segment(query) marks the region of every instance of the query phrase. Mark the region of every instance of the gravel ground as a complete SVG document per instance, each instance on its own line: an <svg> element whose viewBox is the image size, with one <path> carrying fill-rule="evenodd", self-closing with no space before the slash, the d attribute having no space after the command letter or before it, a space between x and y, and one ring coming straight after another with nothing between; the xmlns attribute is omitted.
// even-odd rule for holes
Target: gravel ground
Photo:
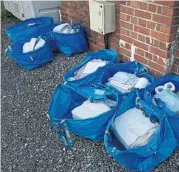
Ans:
<svg viewBox="0 0 179 172"><path fill-rule="evenodd" d="M10 42L5 34L5 28L19 21L11 16L10 16L2 21L1 39L2 51L1 69L2 75L1 77L2 81L1 87L2 91L2 120L1 118L2 126L2 172L54 172L58 171L69 172L119 172L129 171L109 157L104 148L103 143L94 143L90 140L81 138L77 136L73 136L73 149L67 152L63 152L63 147L56 134L51 127L46 116L54 88L59 84L63 84L63 76L66 71L80 61L85 54L77 55L70 57L65 57L64 55L56 53L54 61L38 69L31 71L25 71L17 65L3 53L5 49L10 43ZM179 171L179 151L175 151L171 157L152 171L165 172L175 172Z"/></svg>

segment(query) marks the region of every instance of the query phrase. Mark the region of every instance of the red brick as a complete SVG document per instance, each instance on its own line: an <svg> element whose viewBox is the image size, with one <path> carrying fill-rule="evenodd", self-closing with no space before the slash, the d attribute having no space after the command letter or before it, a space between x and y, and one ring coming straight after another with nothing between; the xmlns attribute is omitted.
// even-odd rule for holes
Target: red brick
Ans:
<svg viewBox="0 0 179 172"><path fill-rule="evenodd" d="M90 44L90 49L96 51L98 50L98 47L95 45L91 43Z"/></svg>
<svg viewBox="0 0 179 172"><path fill-rule="evenodd" d="M168 52L162 50L156 47L152 46L149 48L149 50L150 52L156 55L158 55L164 58L168 58Z"/></svg>
<svg viewBox="0 0 179 172"><path fill-rule="evenodd" d="M172 25L170 34L175 34L177 31L178 26L173 26Z"/></svg>
<svg viewBox="0 0 179 172"><path fill-rule="evenodd" d="M147 7L148 3L142 2L140 2L139 5L140 9L145 10L147 10Z"/></svg>
<svg viewBox="0 0 179 172"><path fill-rule="evenodd" d="M126 21L129 22L130 22L131 16L127 15L126 17Z"/></svg>
<svg viewBox="0 0 179 172"><path fill-rule="evenodd" d="M130 37L134 39L137 39L137 33L136 32L132 32L131 30L130 35Z"/></svg>
<svg viewBox="0 0 179 172"><path fill-rule="evenodd" d="M154 61L149 61L148 67L149 66L153 68L153 69L157 69L156 70L161 72L162 74L164 71L164 67L159 65L158 64L153 62Z"/></svg>
<svg viewBox="0 0 179 172"><path fill-rule="evenodd" d="M174 9L173 8L163 7L163 9L162 14L167 16L171 16L171 18L174 14Z"/></svg>
<svg viewBox="0 0 179 172"><path fill-rule="evenodd" d="M151 13L146 12L138 10L135 10L135 15L139 17L147 19L151 19Z"/></svg>
<svg viewBox="0 0 179 172"><path fill-rule="evenodd" d="M159 41L154 39L153 40L153 44L152 45L156 47L159 47Z"/></svg>
<svg viewBox="0 0 179 172"><path fill-rule="evenodd" d="M157 61L159 57L158 55L153 55L153 61L156 62L157 62Z"/></svg>
<svg viewBox="0 0 179 172"><path fill-rule="evenodd" d="M139 2L137 1L132 1L131 4L132 7L137 8L139 7Z"/></svg>
<svg viewBox="0 0 179 172"><path fill-rule="evenodd" d="M161 31L161 25L160 24L156 24L156 31L162 32Z"/></svg>
<svg viewBox="0 0 179 172"><path fill-rule="evenodd" d="M157 11L158 14L161 14L162 12L162 7L160 6L158 6Z"/></svg>
<svg viewBox="0 0 179 172"><path fill-rule="evenodd" d="M123 21L120 21L120 26L130 30L133 30L133 24L127 23Z"/></svg>
<svg viewBox="0 0 179 172"><path fill-rule="evenodd" d="M145 57L148 59L152 60L152 54L147 52L145 52Z"/></svg>
<svg viewBox="0 0 179 172"><path fill-rule="evenodd" d="M146 37L146 43L150 45L153 45L154 43L154 39L153 39L150 37Z"/></svg>
<svg viewBox="0 0 179 172"><path fill-rule="evenodd" d="M179 57L179 48L176 53L176 56Z"/></svg>
<svg viewBox="0 0 179 172"><path fill-rule="evenodd" d="M110 45L110 49L117 50L118 48L118 46L114 43L112 42ZM103 48L104 48L104 47L103 46Z"/></svg>
<svg viewBox="0 0 179 172"><path fill-rule="evenodd" d="M168 25L172 25L177 24L177 19L169 17L163 16L157 14L153 14L153 20L160 23Z"/></svg>
<svg viewBox="0 0 179 172"><path fill-rule="evenodd" d="M170 34L171 30L171 27L170 26L162 25L161 28L161 32L168 34Z"/></svg>
<svg viewBox="0 0 179 172"><path fill-rule="evenodd" d="M143 57L140 56L136 54L134 55L134 59L142 63L147 65L149 61Z"/></svg>
<svg viewBox="0 0 179 172"><path fill-rule="evenodd" d="M134 31L147 35L149 35L150 30L139 26L134 26Z"/></svg>
<svg viewBox="0 0 179 172"><path fill-rule="evenodd" d="M120 4L125 5L126 5L126 1L119 1Z"/></svg>
<svg viewBox="0 0 179 172"><path fill-rule="evenodd" d="M89 11L89 5L84 5L83 8L83 10L88 11Z"/></svg>
<svg viewBox="0 0 179 172"><path fill-rule="evenodd" d="M98 48L100 49L104 49L105 47L105 45L101 43L98 43Z"/></svg>
<svg viewBox="0 0 179 172"><path fill-rule="evenodd" d="M120 34L127 35L128 35L128 31L126 30L125 29L125 28L120 27L119 29L121 30L119 30Z"/></svg>
<svg viewBox="0 0 179 172"><path fill-rule="evenodd" d="M120 13L120 20L124 20L125 22L126 18L127 15L123 13Z"/></svg>
<svg viewBox="0 0 179 172"><path fill-rule="evenodd" d="M147 21L147 28L155 30L154 29L156 24L150 21Z"/></svg>
<svg viewBox="0 0 179 172"><path fill-rule="evenodd" d="M169 43L159 42L159 48L164 50L168 51L169 46L167 46L168 44Z"/></svg>
<svg viewBox="0 0 179 172"><path fill-rule="evenodd" d="M131 16L131 22L135 24L137 24L138 18Z"/></svg>
<svg viewBox="0 0 179 172"><path fill-rule="evenodd" d="M138 25L145 27L146 27L146 21L142 19L139 19Z"/></svg>
<svg viewBox="0 0 179 172"><path fill-rule="evenodd" d="M170 37L168 37L170 36L159 32L153 31L151 31L151 36L159 40L161 40L167 42L168 42Z"/></svg>
<svg viewBox="0 0 179 172"><path fill-rule="evenodd" d="M135 40L134 39L134 44L135 46L145 50L148 51L148 48L149 46L143 43L139 42Z"/></svg>
<svg viewBox="0 0 179 172"><path fill-rule="evenodd" d="M125 47L127 50L131 50L131 44L126 43L125 46Z"/></svg>
<svg viewBox="0 0 179 172"><path fill-rule="evenodd" d="M159 57L158 58L156 62L162 66L165 66L165 61L164 63L165 60L163 58Z"/></svg>
<svg viewBox="0 0 179 172"><path fill-rule="evenodd" d="M120 11L123 13L130 14L128 15L133 15L134 13L134 9L133 9L129 7L123 6L121 4L120 9Z"/></svg>
<svg viewBox="0 0 179 172"><path fill-rule="evenodd" d="M157 78L163 76L164 74L158 71L156 71L155 76Z"/></svg>
<svg viewBox="0 0 179 172"><path fill-rule="evenodd" d="M129 1L127 1L126 4L127 6L131 6L131 2Z"/></svg>
<svg viewBox="0 0 179 172"><path fill-rule="evenodd" d="M138 34L138 40L142 41L140 42L145 42L145 36Z"/></svg>
<svg viewBox="0 0 179 172"><path fill-rule="evenodd" d="M176 4L175 0L167 1L162 1L156 0L155 3L163 5L171 6L175 6Z"/></svg>
<svg viewBox="0 0 179 172"><path fill-rule="evenodd" d="M155 13L157 9L157 6L152 4L149 4L148 9L148 11L153 12Z"/></svg>
<svg viewBox="0 0 179 172"><path fill-rule="evenodd" d="M125 41L129 43L132 43L133 41L133 39L124 35L120 35L120 39Z"/></svg>
<svg viewBox="0 0 179 172"><path fill-rule="evenodd" d="M179 67L174 65L173 64L172 72L176 74L179 74Z"/></svg>
<svg viewBox="0 0 179 172"><path fill-rule="evenodd" d="M130 57L131 54L130 51L129 51L122 47L120 47L120 53L125 55L129 57Z"/></svg>
<svg viewBox="0 0 179 172"><path fill-rule="evenodd" d="M139 55L144 56L144 52L145 54L144 50L137 48L136 47L135 53Z"/></svg>

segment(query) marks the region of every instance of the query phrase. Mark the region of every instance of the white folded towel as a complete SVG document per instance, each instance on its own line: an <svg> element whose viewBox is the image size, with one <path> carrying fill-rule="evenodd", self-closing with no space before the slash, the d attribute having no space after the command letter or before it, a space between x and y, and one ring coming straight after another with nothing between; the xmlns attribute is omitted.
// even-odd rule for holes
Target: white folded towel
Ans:
<svg viewBox="0 0 179 172"><path fill-rule="evenodd" d="M93 103L88 100L86 100L83 104L77 107L71 111L72 113L73 120L74 119L87 119L96 117L105 112L110 111L108 110L112 109L103 102L97 102Z"/></svg>
<svg viewBox="0 0 179 172"><path fill-rule="evenodd" d="M39 40L35 46L35 44L38 38L31 38L30 42L26 42L23 46L23 53L26 53L31 52L40 48L44 46L45 44L45 40L41 38Z"/></svg>
<svg viewBox="0 0 179 172"><path fill-rule="evenodd" d="M118 72L114 74L114 76L108 79L109 83L111 86L119 88L120 91L121 89L121 92L126 92L127 90L127 92L131 91L131 90L135 85L138 81L139 79L135 74L131 74L126 72Z"/></svg>
<svg viewBox="0 0 179 172"><path fill-rule="evenodd" d="M151 137L156 131L158 124L159 123L152 123L149 118L145 117L145 116L141 110L136 108L131 108L133 109L130 109L119 116L115 118L112 128L116 137L124 146L127 149L131 147L144 145L149 141Z"/></svg>

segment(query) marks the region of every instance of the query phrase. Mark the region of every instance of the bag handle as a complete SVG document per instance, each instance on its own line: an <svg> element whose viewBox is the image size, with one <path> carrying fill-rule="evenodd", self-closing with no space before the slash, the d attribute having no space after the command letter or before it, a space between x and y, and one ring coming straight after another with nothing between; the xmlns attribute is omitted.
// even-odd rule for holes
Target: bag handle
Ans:
<svg viewBox="0 0 179 172"><path fill-rule="evenodd" d="M153 96L152 95L150 92L146 91L145 93L144 91L144 99L146 100L153 105L158 108L163 108L164 107L164 103L160 100L162 99L156 98Z"/></svg>
<svg viewBox="0 0 179 172"><path fill-rule="evenodd" d="M166 114L162 115L159 115L159 110L157 109L155 109L151 106L153 105L151 104L148 103L148 104L143 100L139 97L136 97L135 103L138 108L145 112L149 118L155 117L160 120L164 120L163 119L165 115ZM155 110L155 112L153 111Z"/></svg>
<svg viewBox="0 0 179 172"><path fill-rule="evenodd" d="M33 27L37 27L36 26L41 24L39 23L34 23L36 22L32 23L28 23L28 25L24 26L23 30L24 29L28 29Z"/></svg>
<svg viewBox="0 0 179 172"><path fill-rule="evenodd" d="M54 128L55 128L56 131L59 137L62 141L65 147L64 146L65 150L67 150L71 149L72 145L72 138L68 129L68 127L65 120L61 120L60 123L52 123Z"/></svg>
<svg viewBox="0 0 179 172"><path fill-rule="evenodd" d="M38 28L36 27L41 24L40 23L36 23L34 22L34 24L28 24L27 26L24 26L24 28L23 28L25 30L30 28L35 28L37 33L38 33ZM17 43L17 41L23 41L26 40L27 38L30 38L29 35L26 35L27 36L21 37L19 38L19 36L22 33L20 32L19 33L15 35L15 39ZM17 39L18 38L18 39Z"/></svg>
<svg viewBox="0 0 179 172"><path fill-rule="evenodd" d="M9 55L12 54L12 50L11 46L7 46L9 47L5 49L5 54Z"/></svg>
<svg viewBox="0 0 179 172"><path fill-rule="evenodd" d="M90 97L90 101L93 102L101 99L104 100L105 104L106 102L106 105L110 106L109 102L108 101L107 96L114 95L115 95L116 99L116 104L112 106L116 106L118 101L118 95L120 94L116 93L116 91L107 86L106 86L102 84L98 83L96 84L90 84L92 85L90 86L95 88L104 90L104 92L103 96L97 97L99 96L96 97L92 96L94 97Z"/></svg>
<svg viewBox="0 0 179 172"><path fill-rule="evenodd" d="M135 74L139 76L145 74L145 73L149 73L148 69L144 66L140 67L141 64L137 62L135 62L136 64L136 69L134 73Z"/></svg>
<svg viewBox="0 0 179 172"><path fill-rule="evenodd" d="M41 37L38 37L35 42L35 43L33 47L33 52L35 48L35 47L38 43L40 41Z"/></svg>

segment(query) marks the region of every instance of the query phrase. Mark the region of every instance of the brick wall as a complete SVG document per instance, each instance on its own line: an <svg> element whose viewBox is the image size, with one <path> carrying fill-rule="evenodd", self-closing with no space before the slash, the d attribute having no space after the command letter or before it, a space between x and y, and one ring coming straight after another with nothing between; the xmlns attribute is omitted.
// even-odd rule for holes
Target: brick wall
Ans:
<svg viewBox="0 0 179 172"><path fill-rule="evenodd" d="M176 58L172 69L173 73L178 74L179 76L179 49L178 49L176 54Z"/></svg>
<svg viewBox="0 0 179 172"><path fill-rule="evenodd" d="M177 27L179 23L179 2L175 1L158 1L154 2L134 1L114 1L116 8L116 32L109 34L109 47L118 51L123 61L129 61L132 54L134 54L134 59L142 63L148 67L151 73L155 76L159 76L166 73L170 72L170 68L173 69L173 72L178 73L179 69L178 59L176 59L173 65L173 60L170 55L171 47L172 42L176 41L176 37ZM85 28L91 50L98 50L104 47L104 39L102 35L90 30L89 21L89 6L88 1L64 1L60 7L63 22L76 23L81 23ZM177 55L179 57L178 52Z"/></svg>

